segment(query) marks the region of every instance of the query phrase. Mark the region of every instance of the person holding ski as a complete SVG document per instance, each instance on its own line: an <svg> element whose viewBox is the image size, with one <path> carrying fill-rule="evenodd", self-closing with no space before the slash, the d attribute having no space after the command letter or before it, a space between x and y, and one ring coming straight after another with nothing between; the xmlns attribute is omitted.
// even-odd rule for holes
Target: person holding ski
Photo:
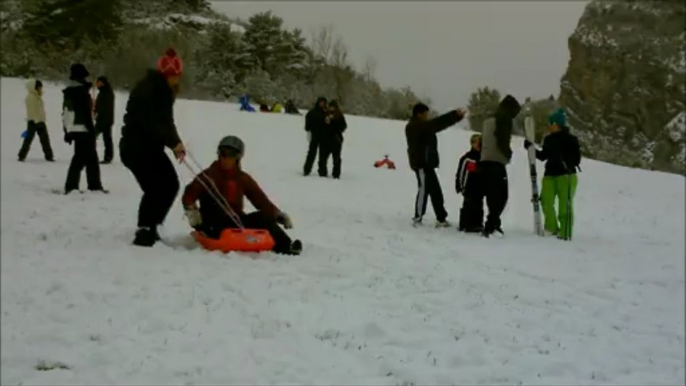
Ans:
<svg viewBox="0 0 686 386"><path fill-rule="evenodd" d="M88 190L108 193L102 186L96 146L96 138L92 112L92 100L89 91L93 85L86 80L90 74L82 63L74 63L70 69L70 82L63 91L63 101L62 114L65 143L74 144L74 153L68 171L64 193L66 194L79 189L81 171L86 168L86 173Z"/></svg>
<svg viewBox="0 0 686 386"><path fill-rule="evenodd" d="M460 231L470 233L479 233L483 231L483 191L478 170L478 163L481 157L481 134L475 134L470 137L471 149L460 158L456 175L456 192L463 195L463 202L460 214L458 229Z"/></svg>
<svg viewBox="0 0 686 386"><path fill-rule="evenodd" d="M479 164L479 170L483 183L484 192L488 209L488 213L482 236L489 237L496 231L503 234L501 226L501 215L505 208L508 200L508 183L506 165L511 161L512 153L510 145L513 127L513 121L522 109L519 103L512 95L507 95L500 103L494 115L485 120L482 127L482 141L481 160Z"/></svg>
<svg viewBox="0 0 686 386"><path fill-rule="evenodd" d="M165 147L171 149L176 159L182 161L185 156L185 147L178 134L174 119L173 107L183 71L182 60L171 47L158 61L155 69L149 69L144 79L136 84L130 93L126 108L120 143L120 157L124 165L135 177L143 193L138 212L138 226L133 243L134 245L150 247L160 240L157 227L163 223L178 193L180 186L179 179L173 164L165 153Z"/></svg>
<svg viewBox="0 0 686 386"><path fill-rule="evenodd" d="M324 130L321 134L321 148L319 158L319 174L324 177L328 174L327 167L329 155L333 157L333 164L332 177L339 180L341 172L341 156L343 140L343 134L348 126L344 115L337 101L332 99L328 105L328 112L325 120L326 126Z"/></svg>
<svg viewBox="0 0 686 386"><path fill-rule="evenodd" d="M27 83L27 95L25 99L27 126L25 134L23 135L24 139L18 155L18 160L23 163L29 151L33 140L36 134L38 135L44 156L46 161L50 162L54 162L54 158L46 123L46 114L42 97L43 91L43 85L41 81L36 79L29 79Z"/></svg>
<svg viewBox="0 0 686 386"><path fill-rule="evenodd" d="M580 146L578 140L570 131L566 124L566 117L564 109L560 108L549 116L549 133L544 139L542 149L536 149L536 158L542 161L546 161L544 175L542 182L541 200L544 217L544 229L548 234L555 235L564 240L571 240L573 225L573 198L576 191L578 181L576 171L581 161ZM525 139L523 146L527 149L534 144ZM556 198L558 202L558 210L556 214L555 205Z"/></svg>
<svg viewBox="0 0 686 386"><path fill-rule="evenodd" d="M302 244L299 240L291 241L290 237L279 227L278 223L289 229L293 227L290 217L273 204L253 178L241 168L241 161L245 153L245 144L239 137L229 135L220 140L217 149L217 160L197 176L185 189L182 199L183 206L191 227L211 238L219 238L222 230L239 227L222 206L227 202L231 210L237 214L244 228L267 230L275 241L273 251L280 254L297 255L302 252ZM243 211L245 196L258 211L247 214Z"/></svg>
<svg viewBox="0 0 686 386"><path fill-rule="evenodd" d="M96 82L96 86L99 90L95 104L95 112L96 118L95 129L96 135L102 134L105 148L104 157L102 164L108 164L112 162L113 158L113 150L112 127L114 123L114 93L108 80L105 76L100 76Z"/></svg>
<svg viewBox="0 0 686 386"><path fill-rule="evenodd" d="M303 174L307 177L310 173L318 152L321 159L321 139L322 133L326 130L327 104L327 99L323 97L319 97L314 106L306 115L305 120L305 131L307 132L309 144L306 159L303 170ZM319 169L318 174L322 177L326 176L326 173Z"/></svg>
<svg viewBox="0 0 686 386"><path fill-rule="evenodd" d="M449 227L451 223L447 221L448 214L444 207L444 200L441 186L435 171L439 166L440 161L437 145L437 138L436 134L461 121L464 116L464 111L459 108L433 119L428 119L429 107L422 103L416 103L412 110L412 117L406 126L405 131L408 149L408 155L410 167L415 173L417 179L418 189L415 202L415 213L413 219L413 226L418 226L426 212L427 200L430 195L436 218L436 227Z"/></svg>

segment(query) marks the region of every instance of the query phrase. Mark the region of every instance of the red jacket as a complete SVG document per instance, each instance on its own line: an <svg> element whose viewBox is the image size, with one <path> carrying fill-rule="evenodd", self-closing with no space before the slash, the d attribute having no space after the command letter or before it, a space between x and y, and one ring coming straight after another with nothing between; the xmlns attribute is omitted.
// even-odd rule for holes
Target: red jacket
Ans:
<svg viewBox="0 0 686 386"><path fill-rule="evenodd" d="M243 200L245 196L256 209L271 217L276 217L279 212L279 210L269 199L252 177L238 168L227 170L222 169L219 161L215 161L213 164L186 186L182 199L184 207L192 205L203 196L208 194L205 187L198 179L203 177L203 182L212 189L212 185L207 182L205 175L209 176L234 211L240 215L244 214L244 204Z"/></svg>

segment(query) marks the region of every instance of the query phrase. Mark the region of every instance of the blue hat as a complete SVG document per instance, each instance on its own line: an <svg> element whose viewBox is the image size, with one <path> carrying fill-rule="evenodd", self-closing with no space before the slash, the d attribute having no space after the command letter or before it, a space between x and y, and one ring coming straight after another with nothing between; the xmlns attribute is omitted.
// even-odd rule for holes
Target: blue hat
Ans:
<svg viewBox="0 0 686 386"><path fill-rule="evenodd" d="M566 116L565 112L563 108L559 108L558 110L553 113L548 117L548 121L550 125L555 124L561 128L567 127L566 126Z"/></svg>

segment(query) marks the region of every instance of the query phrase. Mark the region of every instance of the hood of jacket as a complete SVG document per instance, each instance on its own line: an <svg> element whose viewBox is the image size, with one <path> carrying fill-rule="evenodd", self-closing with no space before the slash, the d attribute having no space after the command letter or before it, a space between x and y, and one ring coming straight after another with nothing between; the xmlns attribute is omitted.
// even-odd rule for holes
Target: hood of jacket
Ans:
<svg viewBox="0 0 686 386"><path fill-rule="evenodd" d="M497 115L504 116L508 118L513 119L518 115L521 110L521 106L517 100L512 96L508 94L500 103L497 109Z"/></svg>
<svg viewBox="0 0 686 386"><path fill-rule="evenodd" d="M32 78L27 81L26 86L28 93L33 95L35 96L39 96L38 92L36 89L36 79L35 79Z"/></svg>

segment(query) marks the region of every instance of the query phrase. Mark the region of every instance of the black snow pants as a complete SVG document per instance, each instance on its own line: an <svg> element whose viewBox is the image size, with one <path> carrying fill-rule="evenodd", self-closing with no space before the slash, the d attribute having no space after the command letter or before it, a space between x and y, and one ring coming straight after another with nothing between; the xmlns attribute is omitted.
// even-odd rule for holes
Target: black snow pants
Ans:
<svg viewBox="0 0 686 386"><path fill-rule="evenodd" d="M86 168L87 186L89 190L102 190L103 188L101 181L100 171L97 154L95 135L91 133L82 132L84 133L70 133L73 142L74 152L68 171L65 187L66 192L79 189L81 172Z"/></svg>
<svg viewBox="0 0 686 386"><path fill-rule="evenodd" d="M484 233L489 234L501 228L501 215L505 208L508 200L508 182L506 166L500 163L491 161L483 161L479 163L479 172L483 181L484 192L488 209L488 213L484 229Z"/></svg>
<svg viewBox="0 0 686 386"><path fill-rule="evenodd" d="M442 222L446 220L448 215L444 206L444 199L441 186L438 177L434 168L424 168L415 170L418 186L418 190L415 203L415 220L421 220L426 212L428 198L430 197L432 205L437 221Z"/></svg>
<svg viewBox="0 0 686 386"><path fill-rule="evenodd" d="M103 161L108 163L112 161L114 154L113 145L112 130L112 126L102 125L96 125L96 133L101 134L103 138L104 144L104 156Z"/></svg>
<svg viewBox="0 0 686 386"><path fill-rule="evenodd" d="M28 154L30 147L35 136L38 135L43 152L46 160L52 160L54 158L49 136L45 122L36 123L33 121L29 121L28 124L26 137L24 139L18 155L19 160L24 160Z"/></svg>
<svg viewBox="0 0 686 386"><path fill-rule="evenodd" d="M340 178L342 161L341 159L342 145L343 141L339 138L331 138L321 142L320 148L318 172L320 176L325 177L328 175L328 160L330 155L333 159L333 163L332 178Z"/></svg>
<svg viewBox="0 0 686 386"><path fill-rule="evenodd" d="M468 232L481 232L483 229L483 222L484 212L483 208L484 192L481 176L479 172L473 172L469 175L467 183L463 192L463 201L460 213L458 230Z"/></svg>
<svg viewBox="0 0 686 386"><path fill-rule="evenodd" d="M305 162L303 172L306 176L310 174L316 158L318 151L320 154L320 160L321 158L321 151L320 149L321 145L321 141L319 135L311 134L311 138L309 144Z"/></svg>
<svg viewBox="0 0 686 386"><path fill-rule="evenodd" d="M150 148L129 144L123 138L120 142L120 158L125 167L131 171L143 192L138 211L138 227L145 228L154 228L163 223L177 196L180 186L178 176L172 162L162 148Z"/></svg>

